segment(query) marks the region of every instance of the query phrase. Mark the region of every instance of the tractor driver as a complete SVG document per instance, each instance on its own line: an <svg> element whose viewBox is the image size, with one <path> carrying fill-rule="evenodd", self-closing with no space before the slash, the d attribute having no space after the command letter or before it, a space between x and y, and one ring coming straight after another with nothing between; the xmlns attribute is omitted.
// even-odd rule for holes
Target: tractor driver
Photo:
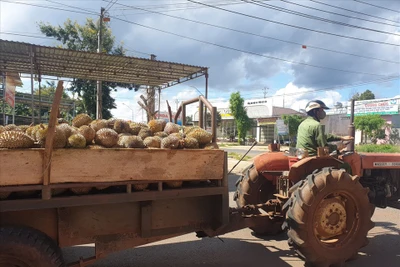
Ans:
<svg viewBox="0 0 400 267"><path fill-rule="evenodd" d="M335 145L328 144L328 142L337 141L347 141L355 139L350 136L338 136L330 134L325 135L323 128L320 121L326 117L325 109L330 109L322 101L318 100L311 100L306 106L306 110L308 117L299 125L297 137L297 148L301 148L307 151L309 156L317 156L317 147L324 147L328 148L330 153L337 149L337 146Z"/></svg>

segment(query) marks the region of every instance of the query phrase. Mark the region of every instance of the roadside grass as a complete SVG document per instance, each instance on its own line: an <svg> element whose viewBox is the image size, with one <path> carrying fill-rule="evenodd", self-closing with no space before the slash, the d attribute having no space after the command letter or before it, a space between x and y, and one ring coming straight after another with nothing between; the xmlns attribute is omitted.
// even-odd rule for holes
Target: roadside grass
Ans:
<svg viewBox="0 0 400 267"><path fill-rule="evenodd" d="M239 146L239 144L237 143L222 143L217 145L220 147L226 147Z"/></svg>
<svg viewBox="0 0 400 267"><path fill-rule="evenodd" d="M243 155L239 154L235 152L229 152L228 154L228 158L232 158L238 160L240 160L241 159ZM251 159L251 157L249 156L245 156L243 159L243 161L247 161Z"/></svg>
<svg viewBox="0 0 400 267"><path fill-rule="evenodd" d="M362 145L358 145L357 144L356 149L358 152L373 153L400 153L400 146L393 145L387 144L382 145L372 144L366 144Z"/></svg>

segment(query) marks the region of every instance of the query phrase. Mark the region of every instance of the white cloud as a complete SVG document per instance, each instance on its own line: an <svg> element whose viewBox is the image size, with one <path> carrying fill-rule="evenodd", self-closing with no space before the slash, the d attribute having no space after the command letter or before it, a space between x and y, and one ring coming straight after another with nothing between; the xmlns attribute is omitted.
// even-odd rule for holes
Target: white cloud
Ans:
<svg viewBox="0 0 400 267"><path fill-rule="evenodd" d="M316 91L310 88L298 87L291 82L281 89L277 90L273 97L273 106L283 106L297 110L304 109L307 103L312 100L317 99L321 100L328 106L333 106L337 102L343 101L342 96L339 92L335 91Z"/></svg>

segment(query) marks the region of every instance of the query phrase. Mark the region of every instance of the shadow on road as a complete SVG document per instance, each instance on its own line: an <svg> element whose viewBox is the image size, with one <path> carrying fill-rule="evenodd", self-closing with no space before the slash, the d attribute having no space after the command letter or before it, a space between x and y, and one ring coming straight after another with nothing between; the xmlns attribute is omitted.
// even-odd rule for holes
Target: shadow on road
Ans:
<svg viewBox="0 0 400 267"><path fill-rule="evenodd" d="M211 266L220 267L224 266L235 267L253 266L258 267L270 266L287 267L292 266L284 261L281 257L287 258L291 258L291 261L301 261L293 251L287 250L282 250L273 246L243 241L238 239L230 238L222 238L223 242L216 238L211 239L207 238L202 240L158 245L141 247L116 253L91 265L93 267L108 267L113 266L122 267L141 266L139 267L171 266L176 267L199 266ZM88 257L94 254L94 249L91 247L74 247L65 249L64 250L65 259L69 261L77 259L78 256Z"/></svg>

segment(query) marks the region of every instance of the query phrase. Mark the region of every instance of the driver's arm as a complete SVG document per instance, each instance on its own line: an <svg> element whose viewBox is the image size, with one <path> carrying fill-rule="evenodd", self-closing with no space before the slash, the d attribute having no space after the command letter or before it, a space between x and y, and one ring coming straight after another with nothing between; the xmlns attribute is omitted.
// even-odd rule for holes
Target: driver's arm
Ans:
<svg viewBox="0 0 400 267"><path fill-rule="evenodd" d="M342 137L340 136L335 135L331 134L327 134L326 137L327 142L340 141L342 140Z"/></svg>
<svg viewBox="0 0 400 267"><path fill-rule="evenodd" d="M316 130L316 140L318 147L327 147L329 148L329 152L332 152L337 149L337 146L335 145L328 144L327 138L322 127L322 125L319 125ZM330 138L335 137L331 135ZM340 136L338 140L342 140L340 138Z"/></svg>

